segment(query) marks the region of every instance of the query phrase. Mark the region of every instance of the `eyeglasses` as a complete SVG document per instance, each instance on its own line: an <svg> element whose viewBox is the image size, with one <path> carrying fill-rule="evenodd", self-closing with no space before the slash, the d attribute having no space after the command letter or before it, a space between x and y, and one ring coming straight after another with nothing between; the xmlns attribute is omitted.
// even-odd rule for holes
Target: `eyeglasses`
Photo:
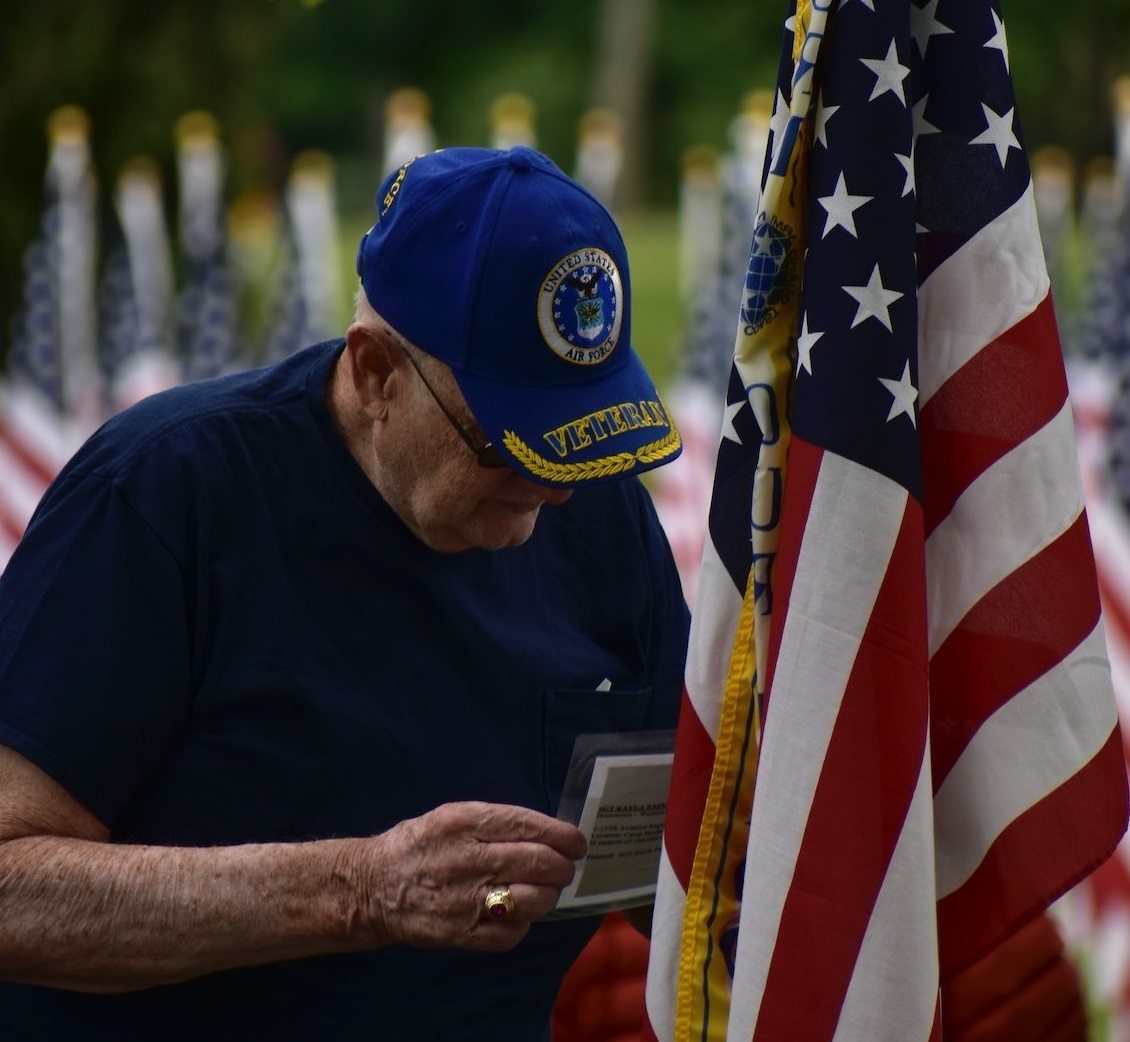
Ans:
<svg viewBox="0 0 1130 1042"><path fill-rule="evenodd" d="M403 352L430 394L446 418L475 456L479 466L490 469L498 469L510 466L491 442L477 446L471 436L444 403L424 375L420 367L409 350L402 345Z"/></svg>

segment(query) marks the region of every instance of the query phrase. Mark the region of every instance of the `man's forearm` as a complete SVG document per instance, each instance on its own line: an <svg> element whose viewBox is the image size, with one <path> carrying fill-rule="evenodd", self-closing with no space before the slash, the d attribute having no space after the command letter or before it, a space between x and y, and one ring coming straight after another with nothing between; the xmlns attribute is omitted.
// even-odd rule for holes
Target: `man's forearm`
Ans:
<svg viewBox="0 0 1130 1042"><path fill-rule="evenodd" d="M374 930L372 917L361 913L352 865L362 840L341 840L203 848L124 846L47 835L10 840L0 846L0 978L99 993L132 990L180 981L222 969L375 946L387 941Z"/></svg>
<svg viewBox="0 0 1130 1042"><path fill-rule="evenodd" d="M85 991L127 991L185 980L214 971L315 955L362 950L393 943L503 951L518 943L534 921L552 908L587 846L576 827L524 807L469 802L446 804L372 837L203 848L135 846L55 834L26 835L9 824L9 839L0 843L0 978ZM500 883L509 886L515 909L506 917L488 916L484 896Z"/></svg>

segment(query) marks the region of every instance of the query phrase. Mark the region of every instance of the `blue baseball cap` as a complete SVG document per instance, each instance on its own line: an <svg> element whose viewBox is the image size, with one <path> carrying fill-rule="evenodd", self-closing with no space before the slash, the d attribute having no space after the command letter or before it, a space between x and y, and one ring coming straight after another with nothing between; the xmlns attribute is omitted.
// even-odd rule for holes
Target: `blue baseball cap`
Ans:
<svg viewBox="0 0 1130 1042"><path fill-rule="evenodd" d="M544 155L525 146L507 150L457 146L418 156L387 177L377 195L377 220L361 240L356 267L370 305L407 340L449 366L476 421L506 460L531 480L550 486L573 488L644 472L674 459L681 450L680 434L630 342L630 287L626 248L614 221L602 204Z"/></svg>

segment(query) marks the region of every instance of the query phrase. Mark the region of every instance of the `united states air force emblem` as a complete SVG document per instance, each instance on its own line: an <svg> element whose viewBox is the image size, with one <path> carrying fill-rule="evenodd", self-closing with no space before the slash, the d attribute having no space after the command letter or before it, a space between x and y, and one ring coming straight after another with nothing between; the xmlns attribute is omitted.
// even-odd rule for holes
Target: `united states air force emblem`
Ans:
<svg viewBox="0 0 1130 1042"><path fill-rule="evenodd" d="M746 336L757 332L774 318L783 302L788 299L796 283L798 264L795 231L775 216L766 215L763 211L755 228L741 311L741 318Z"/></svg>
<svg viewBox="0 0 1130 1042"><path fill-rule="evenodd" d="M582 248L561 258L544 278L539 291L537 313L539 328L546 343L561 358L582 365L598 364L610 354L618 342L623 318L622 302L623 296L621 276L616 264L606 252L595 248Z"/></svg>

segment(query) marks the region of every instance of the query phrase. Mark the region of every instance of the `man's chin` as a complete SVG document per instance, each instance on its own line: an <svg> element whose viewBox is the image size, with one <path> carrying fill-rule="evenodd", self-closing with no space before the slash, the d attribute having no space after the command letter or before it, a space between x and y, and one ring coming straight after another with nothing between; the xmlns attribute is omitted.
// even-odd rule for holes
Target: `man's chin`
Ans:
<svg viewBox="0 0 1130 1042"><path fill-rule="evenodd" d="M459 552L472 549L498 550L520 546L527 541L533 533L539 511L535 509L521 514L509 513L504 518L479 519L475 522L466 524L457 530L449 530L443 533L434 533L425 540L431 548L440 552Z"/></svg>
<svg viewBox="0 0 1130 1042"><path fill-rule="evenodd" d="M488 524L483 524L480 532L476 533L475 545L483 549L494 550L518 546L526 542L533 533L539 512L539 507L520 513L509 512L505 517L493 520Z"/></svg>

